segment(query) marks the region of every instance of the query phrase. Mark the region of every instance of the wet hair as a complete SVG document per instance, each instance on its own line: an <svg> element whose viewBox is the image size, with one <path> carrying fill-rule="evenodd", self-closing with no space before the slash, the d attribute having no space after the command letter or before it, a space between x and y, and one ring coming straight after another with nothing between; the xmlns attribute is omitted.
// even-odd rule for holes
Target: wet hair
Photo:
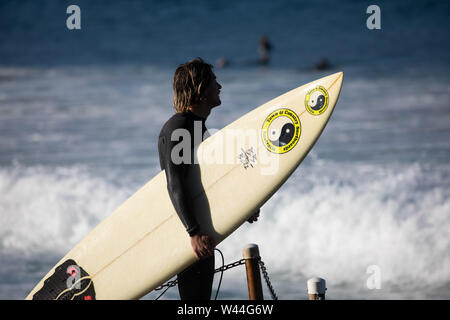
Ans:
<svg viewBox="0 0 450 320"><path fill-rule="evenodd" d="M210 80L213 73L212 69L212 65L207 63L199 57L183 64L179 65L174 74L173 84L174 96L174 108L179 113L188 111L189 108L199 103Z"/></svg>

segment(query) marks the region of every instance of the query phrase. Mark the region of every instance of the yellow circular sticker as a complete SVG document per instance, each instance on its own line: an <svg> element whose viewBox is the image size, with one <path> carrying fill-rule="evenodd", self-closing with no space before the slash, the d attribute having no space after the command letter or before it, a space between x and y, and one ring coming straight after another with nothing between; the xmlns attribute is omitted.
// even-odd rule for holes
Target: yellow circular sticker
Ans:
<svg viewBox="0 0 450 320"><path fill-rule="evenodd" d="M268 151L279 154L285 153L294 148L300 138L301 130L301 123L296 113L288 108L283 108L272 112L265 120L262 129L262 140Z"/></svg>
<svg viewBox="0 0 450 320"><path fill-rule="evenodd" d="M317 115L319 115L323 113L327 109L329 102L329 96L327 91L324 87L320 86L317 87L309 91L305 99L305 104L306 108L310 114Z"/></svg>

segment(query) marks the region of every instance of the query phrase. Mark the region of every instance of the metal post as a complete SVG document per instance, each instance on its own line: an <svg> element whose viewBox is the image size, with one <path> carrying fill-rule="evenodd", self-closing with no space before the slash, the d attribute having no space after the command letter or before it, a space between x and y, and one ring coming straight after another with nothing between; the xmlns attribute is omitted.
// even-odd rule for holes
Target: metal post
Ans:
<svg viewBox="0 0 450 320"><path fill-rule="evenodd" d="M249 244L243 248L243 256L245 260L248 285L249 295L249 300L264 300L261 279L259 263L260 259L259 250L258 246L255 244Z"/></svg>
<svg viewBox="0 0 450 320"><path fill-rule="evenodd" d="M309 300L325 300L325 291L327 290L326 286L326 282L325 280L321 278L316 277L308 280L307 283L308 292Z"/></svg>

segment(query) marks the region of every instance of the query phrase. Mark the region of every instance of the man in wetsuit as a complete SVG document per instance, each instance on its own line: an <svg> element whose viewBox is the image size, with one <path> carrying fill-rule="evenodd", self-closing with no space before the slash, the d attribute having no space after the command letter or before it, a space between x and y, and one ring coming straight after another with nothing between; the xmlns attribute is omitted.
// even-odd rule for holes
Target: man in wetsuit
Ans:
<svg viewBox="0 0 450 320"><path fill-rule="evenodd" d="M195 142L200 140L194 134L194 128L201 125L202 133L201 141L206 131L205 122L210 113L211 109L222 104L219 97L221 85L216 81L216 77L212 70L212 66L201 59L197 58L178 67L175 72L173 81L174 97L174 105L176 112L164 125L159 136L158 147L161 169L165 170L169 195L175 209L178 215L190 237L191 246L198 261L178 275L178 285L181 300L210 300L214 271L214 252L215 240L203 230L196 220L190 200L186 182L188 169L194 164L192 156L187 162L183 155L183 151L174 154L177 159L173 159L172 149L181 142L177 139L172 142L172 133L178 129L184 129L190 133L191 155L194 155ZM247 221L252 222L258 220L259 210Z"/></svg>

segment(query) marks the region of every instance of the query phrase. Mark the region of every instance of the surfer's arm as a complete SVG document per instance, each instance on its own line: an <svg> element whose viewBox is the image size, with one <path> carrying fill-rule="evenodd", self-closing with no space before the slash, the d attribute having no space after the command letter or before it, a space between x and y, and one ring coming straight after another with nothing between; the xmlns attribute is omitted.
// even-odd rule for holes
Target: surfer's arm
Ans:
<svg viewBox="0 0 450 320"><path fill-rule="evenodd" d="M184 183L183 183L188 164L183 164L175 165L172 161L168 161L165 168L166 172L167 184L168 192L175 209L186 230L189 234L192 248L197 259L203 258L212 255L214 252L215 243L212 237L200 230L200 226L196 220L194 215L189 206L187 199L187 195Z"/></svg>
<svg viewBox="0 0 450 320"><path fill-rule="evenodd" d="M177 214L185 227L190 236L192 236L198 232L199 226L191 209L187 200L187 193L183 182L188 165L183 163L177 164L173 163L171 156L172 150L176 143L175 141L171 141L170 137L166 134L162 133L159 138L158 146L161 168L165 170L167 185L169 196Z"/></svg>
<svg viewBox="0 0 450 320"><path fill-rule="evenodd" d="M166 175L168 192L175 209L179 217L186 229L190 236L195 235L199 230L199 225L189 207L187 199L187 195L183 181L183 178L185 174L185 170L187 169L185 164L181 164L177 165L173 164L170 158L165 169Z"/></svg>

